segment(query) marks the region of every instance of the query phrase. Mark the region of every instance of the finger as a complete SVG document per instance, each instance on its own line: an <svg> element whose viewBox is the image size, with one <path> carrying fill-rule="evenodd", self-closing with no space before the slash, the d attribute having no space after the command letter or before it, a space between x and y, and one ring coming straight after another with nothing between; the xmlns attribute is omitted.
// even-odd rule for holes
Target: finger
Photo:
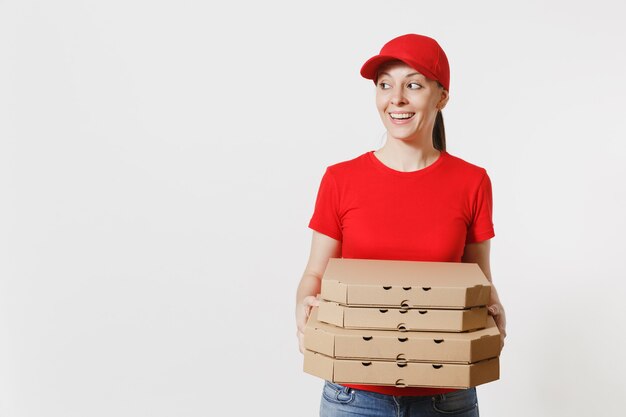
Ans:
<svg viewBox="0 0 626 417"><path fill-rule="evenodd" d="M505 327L500 325L499 327L498 325L498 330L500 334L504 337L506 337L506 329Z"/></svg>
<svg viewBox="0 0 626 417"><path fill-rule="evenodd" d="M305 316L308 321L309 315L310 317L311 308L310 306L305 306Z"/></svg>
<svg viewBox="0 0 626 417"><path fill-rule="evenodd" d="M310 313L311 306L312 300L311 296L307 296L303 301L302 305L305 317L309 318L308 317Z"/></svg>
<svg viewBox="0 0 626 417"><path fill-rule="evenodd" d="M298 341L300 353L304 353L304 338L302 333L300 331L298 334Z"/></svg>
<svg viewBox="0 0 626 417"><path fill-rule="evenodd" d="M307 319L306 314L299 314L296 319L296 323L298 328L302 330L305 326L307 322Z"/></svg>
<svg viewBox="0 0 626 417"><path fill-rule="evenodd" d="M498 320L495 320L496 324L496 326L501 336L504 337L506 336L506 329L502 322Z"/></svg>
<svg viewBox="0 0 626 417"><path fill-rule="evenodd" d="M499 315L500 311L497 305L492 305L488 306L488 311L491 315L495 316Z"/></svg>

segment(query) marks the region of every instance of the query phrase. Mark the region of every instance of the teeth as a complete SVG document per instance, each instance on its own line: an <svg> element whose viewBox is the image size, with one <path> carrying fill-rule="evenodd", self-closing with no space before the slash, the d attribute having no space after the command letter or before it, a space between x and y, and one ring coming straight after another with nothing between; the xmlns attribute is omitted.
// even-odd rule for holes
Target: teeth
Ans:
<svg viewBox="0 0 626 417"><path fill-rule="evenodd" d="M413 113L390 113L390 116L394 119L407 119L413 116L415 114Z"/></svg>

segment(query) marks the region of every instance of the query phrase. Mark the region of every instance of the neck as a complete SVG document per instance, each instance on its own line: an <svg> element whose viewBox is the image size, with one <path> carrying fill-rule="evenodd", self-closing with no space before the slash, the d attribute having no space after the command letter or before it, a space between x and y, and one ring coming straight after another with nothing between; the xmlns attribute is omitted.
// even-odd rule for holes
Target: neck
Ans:
<svg viewBox="0 0 626 417"><path fill-rule="evenodd" d="M383 147L375 152L376 156L387 165L394 169L405 172L414 171L425 168L438 159L440 152L433 147L432 141L432 137L426 139L411 141L405 141L389 137Z"/></svg>

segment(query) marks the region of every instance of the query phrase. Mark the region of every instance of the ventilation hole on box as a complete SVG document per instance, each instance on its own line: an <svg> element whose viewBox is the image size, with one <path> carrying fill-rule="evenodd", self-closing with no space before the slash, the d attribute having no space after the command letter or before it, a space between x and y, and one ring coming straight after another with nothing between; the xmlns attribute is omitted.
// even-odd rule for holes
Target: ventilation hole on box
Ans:
<svg viewBox="0 0 626 417"><path fill-rule="evenodd" d="M382 313L384 313L388 312L388 309L380 309L378 310Z"/></svg>
<svg viewBox="0 0 626 417"><path fill-rule="evenodd" d="M398 341L403 342L405 342L409 339L406 337L400 337L399 336Z"/></svg>
<svg viewBox="0 0 626 417"><path fill-rule="evenodd" d="M427 291L431 290L431 287L422 287L423 291Z"/></svg>
<svg viewBox="0 0 626 417"><path fill-rule="evenodd" d="M393 287L389 286L383 286L383 289L385 290L389 290Z"/></svg>
<svg viewBox="0 0 626 417"><path fill-rule="evenodd" d="M398 379L395 384L395 386L399 388L403 388L407 386L403 379Z"/></svg>
<svg viewBox="0 0 626 417"><path fill-rule="evenodd" d="M412 287L408 286L410 287L402 287L404 288L402 289L406 291L411 290Z"/></svg>
<svg viewBox="0 0 626 417"><path fill-rule="evenodd" d="M429 311L427 310L418 310L419 312L419 314L425 314Z"/></svg>
<svg viewBox="0 0 626 417"><path fill-rule="evenodd" d="M445 340L443 339L434 339L434 342L437 344L441 343Z"/></svg>
<svg viewBox="0 0 626 417"><path fill-rule="evenodd" d="M400 314L405 314L408 310L409 309L399 309Z"/></svg>
<svg viewBox="0 0 626 417"><path fill-rule="evenodd" d="M439 369L443 367L443 365L434 364L432 365L434 369Z"/></svg>
<svg viewBox="0 0 626 417"><path fill-rule="evenodd" d="M401 331L407 331L406 326L405 324L399 324L397 327L398 330Z"/></svg>
<svg viewBox="0 0 626 417"><path fill-rule="evenodd" d="M408 308L410 306L408 302L408 300L403 300L400 305L400 306L404 308Z"/></svg>
<svg viewBox="0 0 626 417"><path fill-rule="evenodd" d="M373 337L371 336L363 336L363 340L368 341L372 340Z"/></svg>
<svg viewBox="0 0 626 417"><path fill-rule="evenodd" d="M401 353L396 356L396 361L402 361L406 362L406 357L405 359L404 354Z"/></svg>
<svg viewBox="0 0 626 417"><path fill-rule="evenodd" d="M401 362L397 362L397 366L401 368L405 367L407 366L407 362L405 361Z"/></svg>
<svg viewBox="0 0 626 417"><path fill-rule="evenodd" d="M366 367L371 365L373 363L371 362L361 362L363 366L367 366Z"/></svg>

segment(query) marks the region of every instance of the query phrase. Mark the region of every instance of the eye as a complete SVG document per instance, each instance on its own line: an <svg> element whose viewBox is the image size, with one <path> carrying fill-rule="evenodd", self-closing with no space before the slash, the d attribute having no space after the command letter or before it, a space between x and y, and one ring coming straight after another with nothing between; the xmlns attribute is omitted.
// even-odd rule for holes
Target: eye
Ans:
<svg viewBox="0 0 626 417"><path fill-rule="evenodd" d="M422 88L423 87L419 84L415 82L412 82L408 84L409 88L414 90Z"/></svg>
<svg viewBox="0 0 626 417"><path fill-rule="evenodd" d="M389 88L389 84L385 82L381 82L377 85L382 89L385 90Z"/></svg>

